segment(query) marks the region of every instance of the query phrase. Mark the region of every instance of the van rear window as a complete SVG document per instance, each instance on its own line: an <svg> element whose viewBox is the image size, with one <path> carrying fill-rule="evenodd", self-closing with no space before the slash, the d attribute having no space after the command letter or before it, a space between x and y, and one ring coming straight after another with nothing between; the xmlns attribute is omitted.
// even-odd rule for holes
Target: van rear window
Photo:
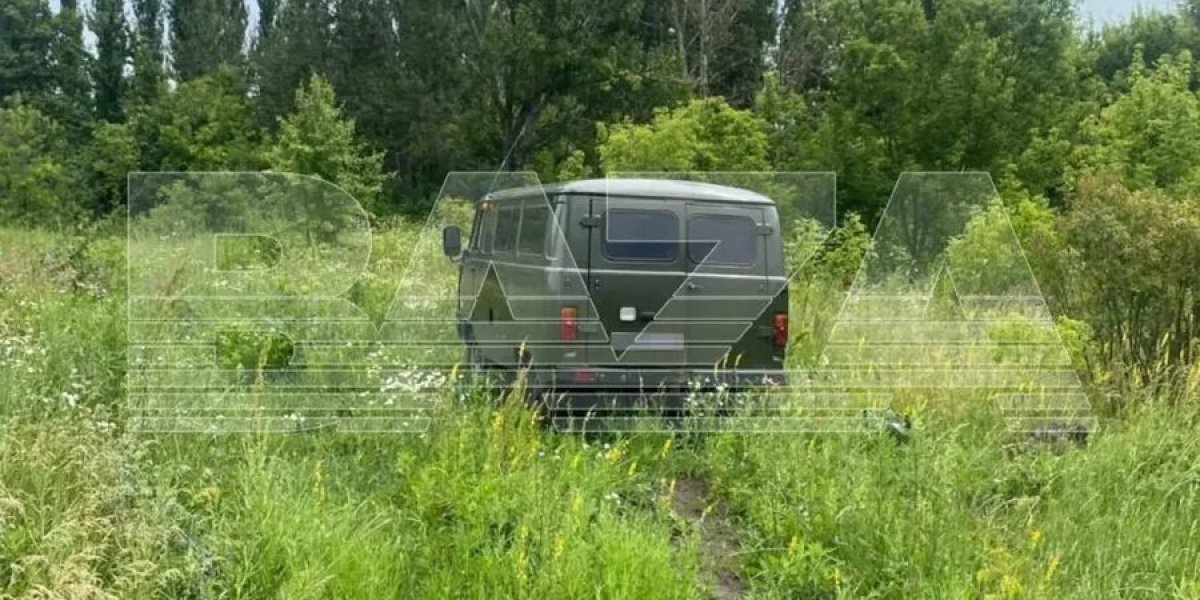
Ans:
<svg viewBox="0 0 1200 600"><path fill-rule="evenodd" d="M736 265L753 264L758 258L758 245L757 224L753 219L745 217L710 215L699 215L688 219L688 252L690 260L696 263Z"/></svg>
<svg viewBox="0 0 1200 600"><path fill-rule="evenodd" d="M603 251L608 258L614 260L653 261L674 261L678 255L679 224L675 214L667 211L624 209L610 209L606 215Z"/></svg>

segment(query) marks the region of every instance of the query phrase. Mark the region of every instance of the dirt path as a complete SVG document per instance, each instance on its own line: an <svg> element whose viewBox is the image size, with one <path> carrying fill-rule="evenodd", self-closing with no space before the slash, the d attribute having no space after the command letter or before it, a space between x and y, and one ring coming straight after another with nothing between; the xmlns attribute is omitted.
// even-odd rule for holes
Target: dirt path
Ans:
<svg viewBox="0 0 1200 600"><path fill-rule="evenodd" d="M675 513L697 531L700 537L701 566L702 574L711 590L713 600L737 600L745 597L746 589L739 576L738 553L739 548L736 532L724 505L712 499L707 482L700 478L688 477L676 480L672 507Z"/></svg>

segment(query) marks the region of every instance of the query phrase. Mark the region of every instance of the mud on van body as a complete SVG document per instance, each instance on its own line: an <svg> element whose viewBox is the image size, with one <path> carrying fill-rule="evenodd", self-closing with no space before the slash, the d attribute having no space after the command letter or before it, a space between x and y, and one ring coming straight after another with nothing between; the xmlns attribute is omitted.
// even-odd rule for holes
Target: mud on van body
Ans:
<svg viewBox="0 0 1200 600"><path fill-rule="evenodd" d="M499 191L479 199L465 249L456 226L446 228L443 239L447 255L460 262L457 317L468 364L476 369L509 372L528 366L528 384L553 406L588 409L613 406L687 389L742 388L782 384L788 330L786 277L779 220L774 202L763 195L736 188L678 180L604 179Z"/></svg>

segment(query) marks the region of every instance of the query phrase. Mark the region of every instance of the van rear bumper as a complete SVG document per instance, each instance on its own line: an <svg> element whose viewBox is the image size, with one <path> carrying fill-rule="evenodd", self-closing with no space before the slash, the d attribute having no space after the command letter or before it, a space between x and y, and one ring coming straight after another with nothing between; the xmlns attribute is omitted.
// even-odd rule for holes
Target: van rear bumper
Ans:
<svg viewBox="0 0 1200 600"><path fill-rule="evenodd" d="M610 387L638 391L654 391L666 388L713 390L735 388L755 388L763 386L786 386L786 372L778 369L711 369L645 368L640 369L622 368L599 368L580 366L563 366L548 371L553 374L553 382L556 386L569 387Z"/></svg>
<svg viewBox="0 0 1200 600"><path fill-rule="evenodd" d="M548 408L574 410L676 409L685 407L698 396L718 392L737 393L759 390L766 391L787 386L786 372L775 369L748 369L726 370L700 369L603 369L580 367L560 367L555 369L541 372L533 378L541 400Z"/></svg>

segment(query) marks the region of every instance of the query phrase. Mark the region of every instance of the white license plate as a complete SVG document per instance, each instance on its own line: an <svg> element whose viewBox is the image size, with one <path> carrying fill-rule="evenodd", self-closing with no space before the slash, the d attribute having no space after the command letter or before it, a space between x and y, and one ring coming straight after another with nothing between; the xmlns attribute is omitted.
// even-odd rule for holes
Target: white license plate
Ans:
<svg viewBox="0 0 1200 600"><path fill-rule="evenodd" d="M683 334L669 333L643 333L637 336L633 343L633 348L640 350L657 350L661 351L676 350L684 350L685 338Z"/></svg>

